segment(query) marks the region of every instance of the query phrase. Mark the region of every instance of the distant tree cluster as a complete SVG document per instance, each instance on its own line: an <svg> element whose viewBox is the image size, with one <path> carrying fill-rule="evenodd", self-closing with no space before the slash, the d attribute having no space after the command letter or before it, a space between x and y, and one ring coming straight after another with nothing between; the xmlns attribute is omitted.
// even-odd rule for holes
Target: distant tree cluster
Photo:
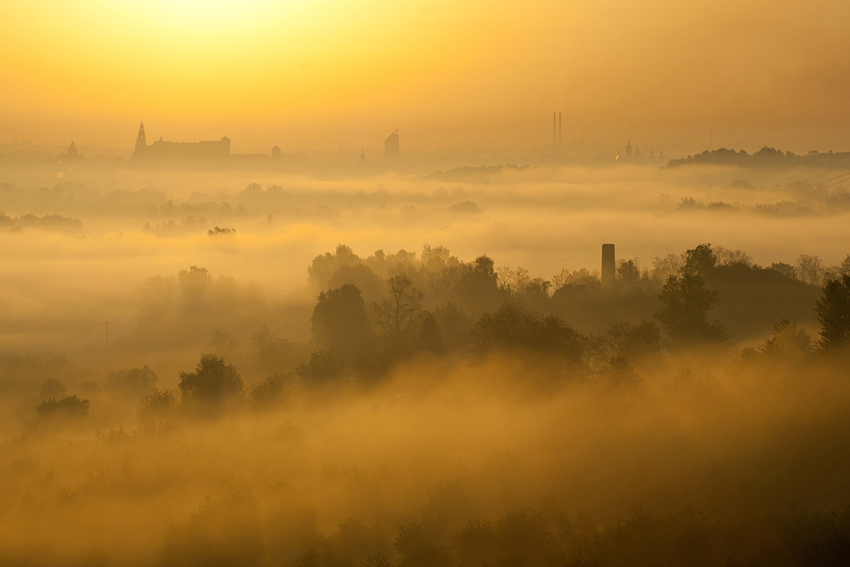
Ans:
<svg viewBox="0 0 850 567"><path fill-rule="evenodd" d="M77 232L82 231L83 225L79 219L56 214L46 215L40 217L34 214L27 214L17 217L10 217L4 212L0 210L0 227L6 228L15 232L31 228Z"/></svg>
<svg viewBox="0 0 850 567"><path fill-rule="evenodd" d="M846 168L850 167L850 152L826 153L811 151L805 155L799 155L789 151L785 152L769 147L764 147L753 154L740 150L722 148L717 150L707 150L695 155L690 155L684 158L669 160L667 167L672 168L690 165L719 165L740 167L744 168L753 167L787 168L800 166L807 167Z"/></svg>
<svg viewBox="0 0 850 567"><path fill-rule="evenodd" d="M315 286L328 285L319 295L312 318L315 353L296 370L303 381L326 381L335 376L364 376L389 367L394 361L421 354L509 352L560 359L571 376L634 376L634 367L665 349L691 348L706 345L730 345L730 334L725 325L709 315L716 311L752 327L760 322L775 325L774 336L760 353L808 352L807 334L792 320L816 300L818 283L850 266L850 256L836 269L823 271L817 258L802 255L797 267L777 262L766 268L759 267L746 252L701 244L683 254L654 259L652 270L641 269L636 260L619 261L615 285L603 287L596 272L562 270L550 279L532 278L526 269L497 268L486 255L467 263L460 261L443 248L424 247L421 257L403 250L390 256L381 251L362 259L348 247L340 245L335 252L316 257L308 271ZM566 322L580 314L608 323L594 332L580 332ZM834 313L842 302L834 284L824 288L821 311ZM819 315L825 329L832 325L830 317ZM365 299L359 285L365 286L373 300ZM816 345L822 350L827 343L823 339ZM618 310L623 320L610 315Z"/></svg>
<svg viewBox="0 0 850 567"><path fill-rule="evenodd" d="M843 357L850 349L850 256L834 269L825 269L816 257L802 255L797 267L782 263L760 268L747 253L702 243L678 255L658 258L644 270L635 259L619 261L615 281L603 287L596 272L563 269L549 279L533 277L524 268L499 267L485 254L469 262L461 262L445 248L425 246L421 254L403 251L360 258L347 245L314 259L308 271L313 284L321 287L310 318L311 340L305 345L279 338L267 322L255 327L246 350L233 334L215 329L194 371L180 373L177 390L157 389L158 375L148 366L110 371L105 380L105 395L136 399L141 422L153 425L170 421L177 416L216 417L235 410L274 411L283 409L296 396L307 391L372 387L403 361L425 357L477 357L504 354L551 366L551 381L595 380L617 387L639 385L641 372L658 363L664 353L707 347L730 348L733 335L726 324L747 323L746 329L773 329L767 340L757 347L746 347L740 353L743 360L804 361L827 352ZM192 265L169 283L174 314L203 323L211 310L220 311L222 294L234 293L229 279L214 280L207 270ZM69 394L63 383L49 377L41 387L36 422L82 421L88 414L90 400ZM813 341L797 317L814 312L821 327L819 340ZM81 380L78 393L99 396L99 385ZM247 368L249 382L242 380Z"/></svg>
<svg viewBox="0 0 850 567"><path fill-rule="evenodd" d="M229 227L222 227L216 226L212 229L208 230L208 235L211 236L233 235L236 233L236 229Z"/></svg>
<svg viewBox="0 0 850 567"><path fill-rule="evenodd" d="M662 565L690 565L699 567L746 564L755 567L840 566L850 561L850 508L823 511L795 506L765 514L751 514L741 518L721 512L708 513L686 508L659 515L638 504L612 523L600 523L588 514L546 514L534 509L508 511L488 521L471 520L457 526L424 516L420 520L404 521L388 535L380 524L371 525L356 517L343 520L330 534L320 534L311 517L294 517L282 526L277 526L260 513L258 502L245 492L235 492L219 499L207 498L187 520L170 528L162 559L168 565L211 565L218 564L261 565L273 564L300 567L459 567L485 565L530 567ZM281 542L261 536L269 533L276 534Z"/></svg>

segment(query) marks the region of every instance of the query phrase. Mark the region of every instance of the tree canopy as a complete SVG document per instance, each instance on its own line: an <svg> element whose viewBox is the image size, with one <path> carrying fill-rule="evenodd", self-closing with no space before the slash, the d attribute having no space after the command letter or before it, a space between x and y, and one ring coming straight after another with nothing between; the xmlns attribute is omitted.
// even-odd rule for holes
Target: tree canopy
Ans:
<svg viewBox="0 0 850 567"><path fill-rule="evenodd" d="M225 363L224 359L218 356L210 354L203 354L194 372L180 372L180 378L179 389L181 393L181 402L184 408L201 413L213 412L221 410L242 400L244 392L244 384L236 369L231 365Z"/></svg>
<svg viewBox="0 0 850 567"><path fill-rule="evenodd" d="M670 339L675 344L681 346L691 345L707 341L721 341L727 339L726 331L720 323L708 323L707 314L719 300L718 292L706 289L704 279L696 271L684 270L682 274L669 276L659 296L663 306L656 316L662 324ZM709 265L695 260L694 265ZM710 263L710 259L701 258Z"/></svg>
<svg viewBox="0 0 850 567"><path fill-rule="evenodd" d="M828 280L823 288L822 297L817 301L816 308L818 319L822 327L818 344L821 349L827 350L846 349L850 343L850 275L844 275L839 278Z"/></svg>

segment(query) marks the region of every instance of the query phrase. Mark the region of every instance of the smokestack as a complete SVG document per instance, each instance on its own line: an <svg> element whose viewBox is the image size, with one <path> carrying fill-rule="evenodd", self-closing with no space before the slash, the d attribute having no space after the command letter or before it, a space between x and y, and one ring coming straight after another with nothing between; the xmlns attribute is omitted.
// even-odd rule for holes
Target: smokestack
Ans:
<svg viewBox="0 0 850 567"><path fill-rule="evenodd" d="M553 112L553 145L556 144L556 116L557 112Z"/></svg>
<svg viewBox="0 0 850 567"><path fill-rule="evenodd" d="M559 110L558 115L558 145L560 146L562 142L562 138L561 119L561 113Z"/></svg>
<svg viewBox="0 0 850 567"><path fill-rule="evenodd" d="M602 244L602 262L601 281L604 286L609 286L613 284L616 277L615 254L615 244Z"/></svg>

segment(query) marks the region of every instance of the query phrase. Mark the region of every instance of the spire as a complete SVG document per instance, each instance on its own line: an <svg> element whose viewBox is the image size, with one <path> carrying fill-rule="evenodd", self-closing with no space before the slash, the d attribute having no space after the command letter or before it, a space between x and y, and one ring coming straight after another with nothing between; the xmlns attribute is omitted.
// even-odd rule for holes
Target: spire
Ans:
<svg viewBox="0 0 850 567"><path fill-rule="evenodd" d="M144 126L141 122L140 125L136 143L136 150L141 146L146 146L146 136Z"/></svg>
<svg viewBox="0 0 850 567"><path fill-rule="evenodd" d="M135 145L135 149L133 157L139 157L147 149L146 136L144 128L143 122L140 121L140 125Z"/></svg>

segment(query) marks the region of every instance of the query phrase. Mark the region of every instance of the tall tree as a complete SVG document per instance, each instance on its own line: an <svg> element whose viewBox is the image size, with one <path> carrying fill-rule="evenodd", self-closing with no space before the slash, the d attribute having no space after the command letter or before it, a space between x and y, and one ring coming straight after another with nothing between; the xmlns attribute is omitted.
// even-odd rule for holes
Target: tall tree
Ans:
<svg viewBox="0 0 850 567"><path fill-rule="evenodd" d="M194 372L181 372L179 387L181 394L181 402L184 408L199 413L214 413L223 409L227 406L237 403L243 398L244 384L236 369L231 365L226 364L223 358L210 354L203 354Z"/></svg>
<svg viewBox="0 0 850 567"><path fill-rule="evenodd" d="M466 264L462 274L455 285L454 291L461 304L475 315L479 315L496 309L509 294L499 288L493 260L486 255L482 255L472 263Z"/></svg>
<svg viewBox="0 0 850 567"><path fill-rule="evenodd" d="M685 269L681 276L669 276L659 296L663 306L660 312L656 315L673 343L682 346L714 341L721 341L727 338L726 331L720 323L708 323L707 314L719 300L719 292L706 289L704 280L698 273Z"/></svg>
<svg viewBox="0 0 850 567"><path fill-rule="evenodd" d="M373 336L364 301L358 288L352 284L347 284L320 294L311 318L313 338L319 349L332 351L341 359L348 362L360 360L371 350Z"/></svg>
<svg viewBox="0 0 850 567"><path fill-rule="evenodd" d="M850 275L844 275L839 278L828 280L823 289L822 297L817 301L816 308L818 319L822 327L818 344L823 350L833 350L839 348L846 348L850 343Z"/></svg>
<svg viewBox="0 0 850 567"><path fill-rule="evenodd" d="M799 277L805 283L811 285L821 285L825 272L822 260L817 256L812 256L803 254L798 257L797 265Z"/></svg>
<svg viewBox="0 0 850 567"><path fill-rule="evenodd" d="M387 281L388 295L380 302L372 303L372 309L373 317L377 323L385 332L393 349L404 349L413 337L413 333L417 330L424 314L422 304L423 294L414 286L408 277L398 274Z"/></svg>
<svg viewBox="0 0 850 567"><path fill-rule="evenodd" d="M693 249L687 250L685 254L685 264L682 271L704 275L714 269L717 264L717 257L715 253L711 248L711 243L700 244Z"/></svg>

